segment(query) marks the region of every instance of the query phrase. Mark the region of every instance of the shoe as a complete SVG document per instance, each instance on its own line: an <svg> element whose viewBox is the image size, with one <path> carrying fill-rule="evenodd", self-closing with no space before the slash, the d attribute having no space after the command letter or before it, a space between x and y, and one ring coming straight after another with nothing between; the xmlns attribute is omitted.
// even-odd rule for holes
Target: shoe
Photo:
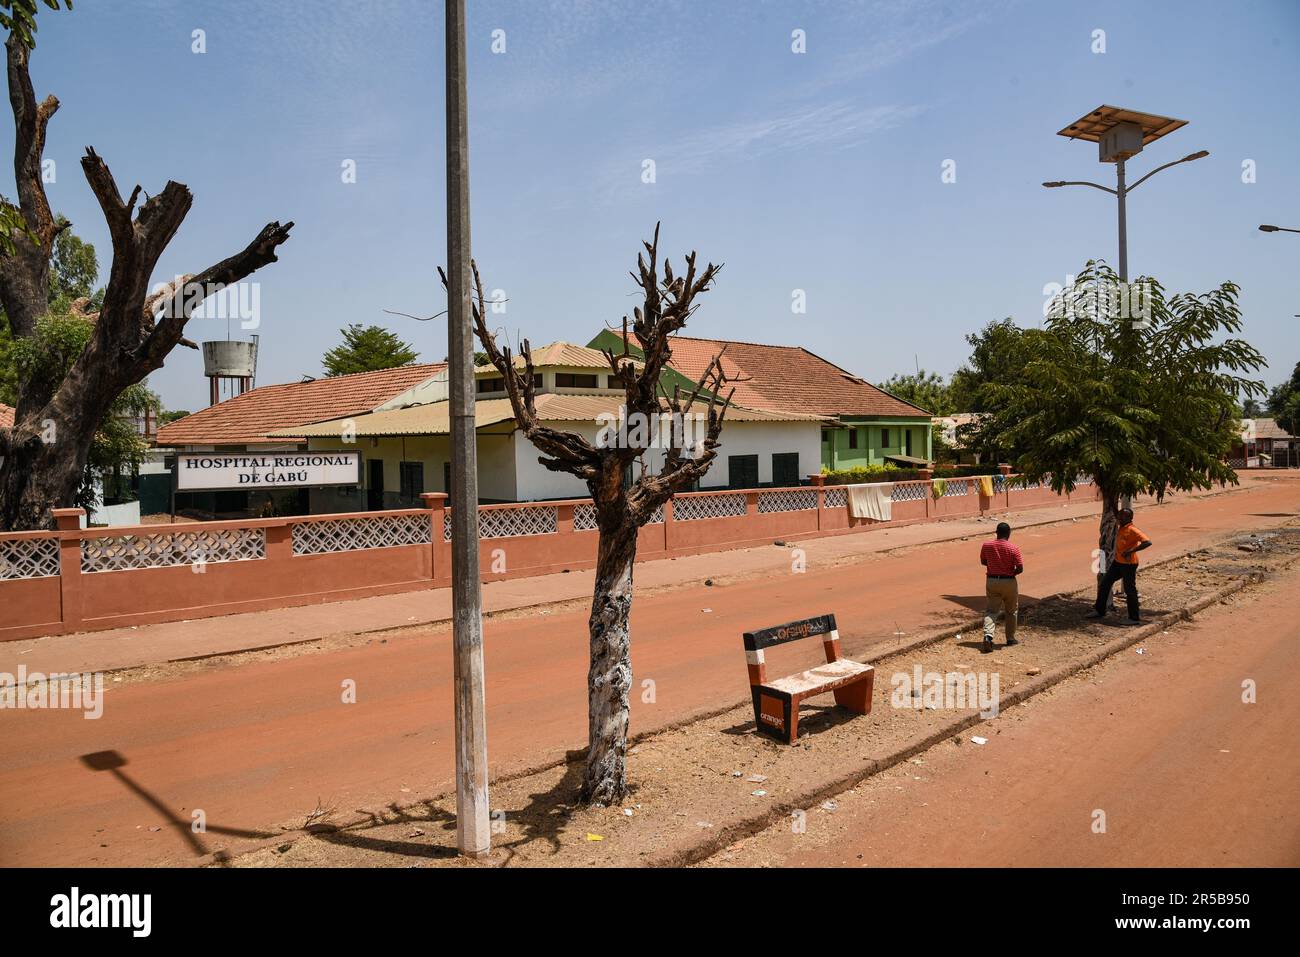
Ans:
<svg viewBox="0 0 1300 957"><path fill-rule="evenodd" d="M1020 644L1019 640L1012 638L1008 638L1005 643L1007 647L1015 646Z"/></svg>
<svg viewBox="0 0 1300 957"><path fill-rule="evenodd" d="M983 641L981 648L981 653L987 654L993 652L994 646L991 639L985 638Z"/></svg>
<svg viewBox="0 0 1300 957"><path fill-rule="evenodd" d="M1124 618L1121 623L1126 626L1139 626L1146 623L1140 619Z"/></svg>
<svg viewBox="0 0 1300 957"><path fill-rule="evenodd" d="M1094 610L1092 610L1083 617L1086 619L1097 620L1105 617L1105 613L1100 613Z"/></svg>

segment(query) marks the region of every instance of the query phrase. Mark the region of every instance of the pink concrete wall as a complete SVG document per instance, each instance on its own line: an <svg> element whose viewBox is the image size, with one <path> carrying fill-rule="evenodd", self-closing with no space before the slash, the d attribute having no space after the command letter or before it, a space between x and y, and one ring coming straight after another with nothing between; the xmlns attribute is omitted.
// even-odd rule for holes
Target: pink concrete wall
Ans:
<svg viewBox="0 0 1300 957"><path fill-rule="evenodd" d="M53 577L0 580L0 640L252 611L445 586L450 582L450 545L443 536L445 494L427 494L425 509L105 529L79 529L80 509L55 509L62 573ZM890 523L850 518L847 507L825 507L826 488L682 494L664 507L664 522L643 526L638 537L638 560L704 553L786 540L860 532L875 527L966 517L1013 508L1064 502L1049 489L1007 490L985 499L972 484L971 494L934 498L927 488L924 497L893 503ZM260 529L265 536L264 557L242 560L177 565L82 573L82 544L84 540ZM555 508L555 532L481 539L480 562L485 582L595 566L598 532L574 530L574 511L587 500L539 503L542 509ZM427 515L433 534L433 544L400 544L312 554L293 555L293 528L301 524ZM688 501L743 494L746 514L683 520L676 514ZM760 496L797 491L800 504L815 494L818 507L787 511L759 512ZM51 538L51 533L0 533L0 543L26 538ZM520 512L525 506L484 506L481 511ZM1074 499L1097 497L1090 485L1076 490Z"/></svg>

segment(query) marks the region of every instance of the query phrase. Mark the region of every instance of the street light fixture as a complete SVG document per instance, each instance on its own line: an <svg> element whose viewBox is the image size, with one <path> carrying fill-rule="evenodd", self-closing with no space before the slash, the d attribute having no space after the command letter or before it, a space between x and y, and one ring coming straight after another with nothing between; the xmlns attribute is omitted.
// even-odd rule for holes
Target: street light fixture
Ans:
<svg viewBox="0 0 1300 957"><path fill-rule="evenodd" d="M1052 181L1041 184L1048 188L1079 185L1092 187L1116 196L1118 211L1119 273L1121 282L1128 281L1126 206L1127 195L1152 176L1169 167L1196 160L1209 155L1208 151L1202 150L1153 169L1130 186L1125 183L1125 161L1143 150L1144 146L1186 125L1187 121L1110 106L1103 105L1058 132L1061 136L1098 143L1099 162L1116 164L1116 188L1085 181Z"/></svg>
<svg viewBox="0 0 1300 957"><path fill-rule="evenodd" d="M1281 227L1274 225L1260 225L1258 230L1265 232L1283 232L1300 233L1300 229Z"/></svg>

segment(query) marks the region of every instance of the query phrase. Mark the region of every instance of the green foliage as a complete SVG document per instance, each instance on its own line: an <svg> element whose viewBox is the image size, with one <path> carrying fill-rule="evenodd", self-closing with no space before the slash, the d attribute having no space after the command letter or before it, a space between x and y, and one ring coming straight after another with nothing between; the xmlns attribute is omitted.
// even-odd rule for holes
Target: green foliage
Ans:
<svg viewBox="0 0 1300 957"><path fill-rule="evenodd" d="M903 470L891 464L887 463L882 465L857 466L849 469L831 470L824 467L821 474L826 477L826 481L832 484L858 484L887 481L900 481L899 473L904 472L910 477L914 470Z"/></svg>
<svg viewBox="0 0 1300 957"><path fill-rule="evenodd" d="M165 425L186 417L193 413L187 410L166 410L159 413L158 422L159 425Z"/></svg>
<svg viewBox="0 0 1300 957"><path fill-rule="evenodd" d="M66 313L74 301L84 297L90 299L90 309L97 309L104 290L94 288L98 278L98 265L94 246L82 240L66 227L56 237L51 263L49 299L51 312ZM18 377L12 333L6 314L0 308L0 402L10 405L17 405ZM57 371L60 379L70 365L69 363L50 366ZM61 224L68 221L61 215L55 218ZM0 225L7 237L9 231Z"/></svg>
<svg viewBox="0 0 1300 957"><path fill-rule="evenodd" d="M17 206L0 197L0 255L12 255L16 249L12 234L17 231L24 234L34 242L38 241L36 237L30 230Z"/></svg>
<svg viewBox="0 0 1300 957"><path fill-rule="evenodd" d="M324 354L322 362L328 377L400 367L414 363L418 357L418 353L394 333L379 326L363 326L359 324L353 324L340 330L344 341Z"/></svg>
<svg viewBox="0 0 1300 957"><path fill-rule="evenodd" d="M95 247L81 239L65 226L55 238L51 259L50 282L50 301L56 308L63 304L69 304L78 298L87 297L91 299L90 308L97 310L104 291L94 291L98 276L98 266ZM61 216L57 218L60 224L66 224L67 220Z"/></svg>
<svg viewBox="0 0 1300 957"><path fill-rule="evenodd" d="M34 48L37 26L35 18L38 8L38 0L0 0L0 27L17 36L28 49ZM45 7L56 11L60 9L60 0L39 0ZM68 10L72 9L72 0L61 0Z"/></svg>
<svg viewBox="0 0 1300 957"><path fill-rule="evenodd" d="M117 397L92 440L82 484L77 497L77 504L88 509L94 502L95 479L103 480L107 490L111 476L125 474L138 468L148 451L148 445L137 431L133 418L159 409L159 399L143 382L127 388ZM94 324L73 313L52 311L38 320L34 334L11 343L13 365L19 378L27 380L59 381L65 376L85 348L94 332Z"/></svg>
<svg viewBox="0 0 1300 957"><path fill-rule="evenodd" d="M1232 337L1241 327L1237 285L1227 282L1207 294L1167 296L1158 282L1144 277L1150 308L1146 328L1096 306L1097 290L1114 288L1118 278L1108 266L1090 261L1064 296L1066 306L1040 329L1019 330L1004 337L998 375L978 390L987 413L971 432L976 449L999 451L1032 481L1049 475L1055 491L1070 491L1078 474L1092 475L1102 492L1117 495L1187 490L1237 481L1224 458L1236 436L1237 397L1263 394L1263 384L1245 377L1262 366L1264 357L1245 341Z"/></svg>
<svg viewBox="0 0 1300 957"><path fill-rule="evenodd" d="M954 412L986 412L983 390L989 384L1001 381L1016 373L1015 362L1016 349L1022 332L1009 318L988 323L980 332L966 335L966 340L973 350L969 362L954 373L948 386L948 399Z"/></svg>
<svg viewBox="0 0 1300 957"><path fill-rule="evenodd" d="M1268 412L1282 429L1295 436L1300 423L1300 363L1297 363L1289 380L1275 387L1268 396L1267 405Z"/></svg>
<svg viewBox="0 0 1300 957"><path fill-rule="evenodd" d="M934 416L945 416L961 410L953 408L949 394L949 387L942 376L936 373L921 369L915 374L895 375L877 386L885 391L928 412Z"/></svg>

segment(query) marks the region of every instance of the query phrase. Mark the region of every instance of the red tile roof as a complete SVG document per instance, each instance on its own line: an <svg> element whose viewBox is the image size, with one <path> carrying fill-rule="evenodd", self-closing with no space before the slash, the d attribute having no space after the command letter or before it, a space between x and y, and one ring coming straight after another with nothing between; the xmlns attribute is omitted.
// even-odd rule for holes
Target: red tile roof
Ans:
<svg viewBox="0 0 1300 957"><path fill-rule="evenodd" d="M721 352L723 369L728 378L736 378L734 402L755 409L809 412L825 415L898 417L928 417L930 413L892 395L801 347L768 345L734 341L672 336L671 343L673 368L697 382L714 356Z"/></svg>
<svg viewBox="0 0 1300 957"><path fill-rule="evenodd" d="M15 418L16 410L12 407L0 403L0 428L12 428L15 422Z"/></svg>
<svg viewBox="0 0 1300 957"><path fill-rule="evenodd" d="M365 412L431 377L446 366L442 362L318 379L304 382L262 386L158 428L156 443L163 446L196 445L226 445L284 442L284 438L272 438L269 433Z"/></svg>
<svg viewBox="0 0 1300 957"><path fill-rule="evenodd" d="M1274 418L1254 418L1254 428L1256 439L1286 439L1293 437L1279 426Z"/></svg>

